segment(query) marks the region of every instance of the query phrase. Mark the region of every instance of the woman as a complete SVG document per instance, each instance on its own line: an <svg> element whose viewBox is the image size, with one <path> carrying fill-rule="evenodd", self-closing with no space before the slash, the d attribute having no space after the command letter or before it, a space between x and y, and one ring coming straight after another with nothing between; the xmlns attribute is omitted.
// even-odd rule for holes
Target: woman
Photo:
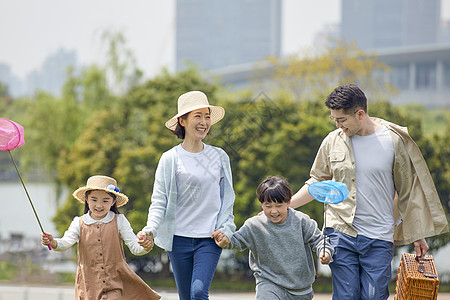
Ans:
<svg viewBox="0 0 450 300"><path fill-rule="evenodd" d="M165 126L184 142L162 154L155 175L155 180L148 217L147 225L137 236L143 239L154 237L156 245L168 251L174 273L180 300L195 299L208 299L209 288L222 250L211 237L215 229L222 231L230 238L235 229L233 210L235 195L233 190L231 169L228 155L222 149L204 144L203 139L208 135L211 126L221 120L226 112L222 107L209 105L208 99L204 93L199 91L191 91L180 96L178 100L178 114L166 122Z"/></svg>

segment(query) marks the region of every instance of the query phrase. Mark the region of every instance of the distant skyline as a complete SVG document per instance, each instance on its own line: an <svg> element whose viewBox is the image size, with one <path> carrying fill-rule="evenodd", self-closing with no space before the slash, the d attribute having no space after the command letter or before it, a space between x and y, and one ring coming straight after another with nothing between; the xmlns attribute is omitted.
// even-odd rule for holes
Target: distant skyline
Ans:
<svg viewBox="0 0 450 300"><path fill-rule="evenodd" d="M94 1L82 0L75 1L61 0L0 0L0 63L5 63L9 65L13 74L24 80L29 72L39 69L46 58L61 49L76 51L79 65L101 64L106 49L102 49L101 35L105 30L122 31L127 41L126 45L133 53L137 60L138 65L144 72L146 79L158 73L163 66L174 70L174 58L175 0L162 1L154 0L135 0L131 2L116 0L98 0ZM313 1L283 0L282 41L282 55L294 53L306 47L312 46L315 35L327 25L340 23L341 14L341 0L317 0ZM450 0L442 0L441 19L450 20Z"/></svg>

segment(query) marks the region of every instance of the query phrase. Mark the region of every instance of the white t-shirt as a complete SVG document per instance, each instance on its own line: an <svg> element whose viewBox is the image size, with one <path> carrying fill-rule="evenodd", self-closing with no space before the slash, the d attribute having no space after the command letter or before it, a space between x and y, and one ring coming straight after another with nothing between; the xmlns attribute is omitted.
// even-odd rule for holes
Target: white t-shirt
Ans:
<svg viewBox="0 0 450 300"><path fill-rule="evenodd" d="M356 170L357 204L353 225L359 234L369 238L383 240L393 242L394 224L394 216L393 214L394 204L393 200L395 192L393 177L394 149L392 138L387 128L383 126L373 134L368 136L360 136L356 135L352 136L352 143L355 159Z"/></svg>
<svg viewBox="0 0 450 300"><path fill-rule="evenodd" d="M211 146L204 144L204 149L198 153L192 153L184 150L180 144L176 148L177 153L179 158L176 173L176 178L178 195L176 212L175 235L196 238L203 238L210 237L215 228L217 221L217 217L221 207L220 188L219 183L223 176L221 163L218 152Z"/></svg>

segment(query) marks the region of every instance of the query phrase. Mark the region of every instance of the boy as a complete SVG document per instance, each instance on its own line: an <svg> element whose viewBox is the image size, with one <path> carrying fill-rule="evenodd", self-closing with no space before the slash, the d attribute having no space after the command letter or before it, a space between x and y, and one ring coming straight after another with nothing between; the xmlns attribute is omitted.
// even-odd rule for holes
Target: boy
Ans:
<svg viewBox="0 0 450 300"><path fill-rule="evenodd" d="M262 205L263 213L248 219L240 229L233 234L231 241L221 231L215 231L212 236L218 245L230 249L242 250L250 249L249 264L256 280L256 299L279 299L286 300L291 299L308 300L313 298L312 284L315 279L315 267L310 245L312 245L314 250L320 258L322 264L328 264L334 251L327 241L325 246L323 236L316 222L303 213L289 208L292 195L292 191L286 179L280 176L269 176L257 187L257 196Z"/></svg>

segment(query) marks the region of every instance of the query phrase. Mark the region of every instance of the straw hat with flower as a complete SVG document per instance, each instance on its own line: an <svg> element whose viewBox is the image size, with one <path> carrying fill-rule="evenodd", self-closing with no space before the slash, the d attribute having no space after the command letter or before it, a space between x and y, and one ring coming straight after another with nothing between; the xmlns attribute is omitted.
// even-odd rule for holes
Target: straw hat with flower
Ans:
<svg viewBox="0 0 450 300"><path fill-rule="evenodd" d="M96 175L89 178L87 182L86 186L78 188L73 194L74 197L81 202L85 204L86 198L86 192L92 190L102 190L106 192L114 194L116 197L116 206L119 207L125 205L128 201L128 197L124 194L120 193L120 189L117 187L117 183L115 179L107 176Z"/></svg>
<svg viewBox="0 0 450 300"><path fill-rule="evenodd" d="M178 99L178 114L177 114L166 122L165 125L167 128L174 131L178 122L178 118L192 111L203 108L210 108L211 125L215 124L223 118L225 114L224 108L219 106L213 106L209 104L207 97L203 92L199 91L191 91L181 95Z"/></svg>

